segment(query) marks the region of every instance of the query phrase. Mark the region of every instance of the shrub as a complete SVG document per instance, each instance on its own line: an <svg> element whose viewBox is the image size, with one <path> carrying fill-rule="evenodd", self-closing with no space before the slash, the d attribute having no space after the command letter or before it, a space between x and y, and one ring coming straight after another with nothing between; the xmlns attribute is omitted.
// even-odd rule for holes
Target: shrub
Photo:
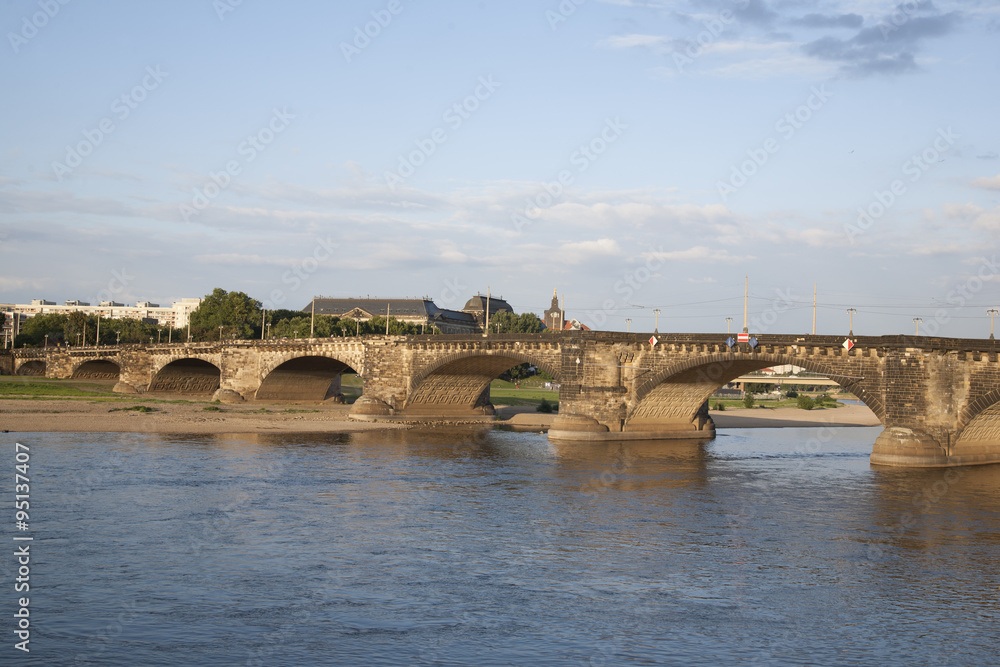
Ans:
<svg viewBox="0 0 1000 667"><path fill-rule="evenodd" d="M715 410L720 411L724 411L725 409L725 405L720 402L717 402L715 406Z"/></svg>
<svg viewBox="0 0 1000 667"><path fill-rule="evenodd" d="M786 394L787 398L792 399L798 398L799 394L798 393L795 389L791 389Z"/></svg>
<svg viewBox="0 0 1000 667"><path fill-rule="evenodd" d="M814 408L816 404L812 398L803 395L798 397L797 402L798 407L805 410L810 410Z"/></svg>
<svg viewBox="0 0 1000 667"><path fill-rule="evenodd" d="M744 397L743 404L745 408L753 408L755 403L754 397L752 393L747 392Z"/></svg>
<svg viewBox="0 0 1000 667"><path fill-rule="evenodd" d="M553 406L546 399L542 399L540 403L537 408L537 412L542 413L546 413L548 414L553 412Z"/></svg>

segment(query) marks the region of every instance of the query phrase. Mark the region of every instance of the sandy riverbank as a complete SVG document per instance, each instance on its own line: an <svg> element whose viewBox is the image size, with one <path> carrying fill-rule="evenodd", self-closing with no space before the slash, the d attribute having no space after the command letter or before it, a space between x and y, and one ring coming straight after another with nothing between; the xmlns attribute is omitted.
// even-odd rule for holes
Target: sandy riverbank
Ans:
<svg viewBox="0 0 1000 667"><path fill-rule="evenodd" d="M229 433L279 433L310 432L344 433L388 429L408 428L406 425L387 422L356 422L348 419L349 405L307 403L301 404L254 403L216 406L204 403L104 402L62 399L48 400L8 399L0 401L0 430L15 432L77 431L86 432ZM806 411L794 408L758 409L734 409L711 413L717 428L813 427L826 425L845 426L872 426L880 424L878 420L865 406L849 405L834 409ZM536 413L532 408L500 406L497 414L503 422L526 428L546 428L557 415ZM147 413L119 409L138 404L147 405L155 410Z"/></svg>
<svg viewBox="0 0 1000 667"><path fill-rule="evenodd" d="M402 424L359 422L347 420L350 406L333 404L269 404L257 403L234 406L229 405L211 406L205 403L161 403L136 401L135 405L146 405L156 410L148 413L113 409L134 404L119 402L96 402L80 400L31 400L9 399L0 401L0 429L12 432L144 432L167 433L271 433L316 432L343 433L387 429L406 428Z"/></svg>

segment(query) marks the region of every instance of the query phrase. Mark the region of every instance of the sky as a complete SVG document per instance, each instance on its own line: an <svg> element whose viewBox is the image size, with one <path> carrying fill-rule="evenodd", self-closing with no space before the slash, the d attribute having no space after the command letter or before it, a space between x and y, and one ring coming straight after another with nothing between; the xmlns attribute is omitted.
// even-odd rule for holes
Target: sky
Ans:
<svg viewBox="0 0 1000 667"><path fill-rule="evenodd" d="M0 0L0 84L4 122L0 128L0 302L23 303L33 299L169 303L221 289L246 292L269 308L303 308L314 297L430 297L439 307L459 309L476 292L501 296L518 312L543 312L557 289L568 316L596 329L674 332L736 332L744 323L744 289L749 281L748 328L756 334L811 333L816 292L816 333L861 335L914 334L987 338L990 309L999 307L1000 161L1000 2L798 2L794 0L617 0L349 1L180 0L164 1Z"/></svg>

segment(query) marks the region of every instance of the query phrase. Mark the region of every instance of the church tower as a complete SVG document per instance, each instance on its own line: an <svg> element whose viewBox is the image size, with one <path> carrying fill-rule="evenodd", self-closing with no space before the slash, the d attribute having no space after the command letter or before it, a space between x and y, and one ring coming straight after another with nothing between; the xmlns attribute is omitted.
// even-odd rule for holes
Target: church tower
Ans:
<svg viewBox="0 0 1000 667"><path fill-rule="evenodd" d="M563 326L563 318L562 311L559 305L557 290L554 289L551 305L549 309L544 312L544 322L547 328L558 330L562 330Z"/></svg>

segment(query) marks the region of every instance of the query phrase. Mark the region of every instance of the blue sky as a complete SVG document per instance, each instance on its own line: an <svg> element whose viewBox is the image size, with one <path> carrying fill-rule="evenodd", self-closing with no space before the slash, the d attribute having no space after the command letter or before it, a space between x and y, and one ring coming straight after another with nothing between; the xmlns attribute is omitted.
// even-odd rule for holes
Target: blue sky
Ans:
<svg viewBox="0 0 1000 667"><path fill-rule="evenodd" d="M32 298L168 302L220 288L243 291L274 307L301 308L315 296L428 296L453 309L487 286L520 312L545 310L555 287L565 295L567 314L599 329L652 330L658 308L660 331L723 331L742 327L744 276L749 276L751 329L761 334L810 332L814 283L818 293L817 333L846 334L850 307L858 334L912 333L920 316L922 333L968 337L988 336L987 308L1000 307L996 242L1000 226L1000 131L997 126L1000 5L983 2L780 2L761 0L670 2L628 0L268 2L257 0L87 3L80 0L0 0L0 78L5 122L0 127L0 302L23 302Z"/></svg>

